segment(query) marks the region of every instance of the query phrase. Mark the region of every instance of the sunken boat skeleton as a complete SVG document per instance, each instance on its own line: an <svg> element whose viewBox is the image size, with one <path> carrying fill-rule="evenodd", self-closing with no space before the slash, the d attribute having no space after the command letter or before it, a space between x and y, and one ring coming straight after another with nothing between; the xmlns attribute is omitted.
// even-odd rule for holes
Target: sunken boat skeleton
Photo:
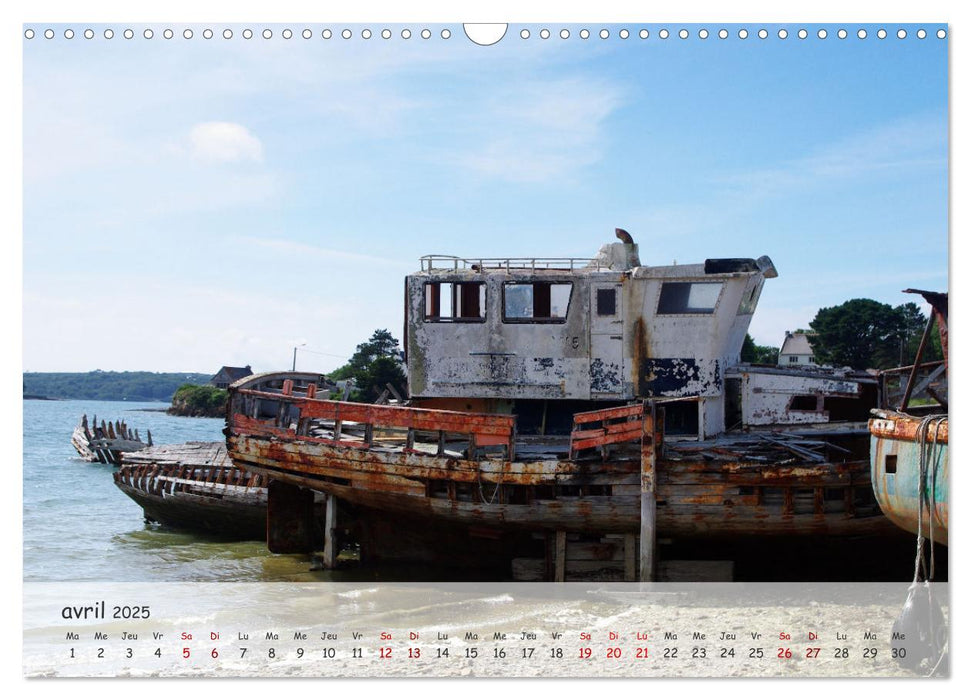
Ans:
<svg viewBox="0 0 971 700"><path fill-rule="evenodd" d="M124 455L121 466L113 475L115 486L142 507L145 521L181 530L187 530L234 539L266 539L274 551L288 551L295 539L293 533L279 533L267 527L267 511L270 495L266 476L246 472L236 467L228 456L224 442L190 442L181 444L161 445ZM315 500L306 531L299 533L308 543L323 534L325 495L319 494Z"/></svg>
<svg viewBox="0 0 971 700"><path fill-rule="evenodd" d="M266 485L263 477L246 473L236 468L228 456L223 443L188 442L176 445L162 445L124 456L122 465L113 475L116 486L142 507L145 520L180 529L192 529L214 534L233 534L244 538L262 536L265 530L266 502Z"/></svg>
<svg viewBox="0 0 971 700"><path fill-rule="evenodd" d="M780 378L779 371L739 363L740 350L765 280L777 276L771 259L711 259L696 265L642 266L631 236L618 229L619 243L606 244L593 260L424 257L419 272L406 278L406 355L410 400L408 406L381 406L328 400L317 395L324 377L300 371L254 375L231 385L226 428L228 452L239 468L373 510L475 528L553 532L558 544L564 533L624 534L627 544L639 537L636 568L644 581L655 575L656 537L878 533L889 526L873 502L865 446L866 424L832 424L825 396L835 388L841 400L838 417L864 421L876 385L873 377L805 371L797 382ZM770 413L747 409L771 393L778 403ZM743 430L727 434L726 419Z"/></svg>
<svg viewBox="0 0 971 700"><path fill-rule="evenodd" d="M139 451L153 445L151 434L148 430L146 441L142 441L137 429L131 430L123 420L118 420L113 423L102 420L100 426L95 415L90 424L85 413L72 434L71 442L82 459L89 462L97 462L116 465L121 463L123 453Z"/></svg>

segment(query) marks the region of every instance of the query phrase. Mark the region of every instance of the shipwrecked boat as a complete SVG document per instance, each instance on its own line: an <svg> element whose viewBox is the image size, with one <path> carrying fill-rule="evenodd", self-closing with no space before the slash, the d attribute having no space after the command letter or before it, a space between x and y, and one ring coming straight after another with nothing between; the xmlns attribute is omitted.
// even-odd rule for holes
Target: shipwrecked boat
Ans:
<svg viewBox="0 0 971 700"><path fill-rule="evenodd" d="M236 467L228 456L224 442L188 442L181 444L155 446L138 452L125 454L121 466L113 475L116 486L141 507L146 521L177 529L242 540L265 539L278 550L276 532L267 529L268 490L266 477L246 472ZM315 532L302 533L307 540L321 534L324 520L324 499L322 495L315 500L313 518L318 524ZM281 540L293 537L286 534Z"/></svg>
<svg viewBox="0 0 971 700"><path fill-rule="evenodd" d="M100 427L95 415L89 428L86 413L72 433L71 442L82 459L89 462L97 462L117 465L121 463L123 453L139 451L153 445L150 431L147 432L147 441L143 442L137 431L129 428L124 421L106 422L102 420Z"/></svg>
<svg viewBox="0 0 971 700"><path fill-rule="evenodd" d="M880 507L889 519L901 528L944 545L948 545L948 459L947 334L948 294L909 289L904 292L921 294L933 308L912 366L885 371L881 378L889 409L875 410L870 421L872 482L875 496ZM922 362L935 322L939 331L944 360L926 363Z"/></svg>
<svg viewBox="0 0 971 700"><path fill-rule="evenodd" d="M781 380L778 370L739 363L739 353L765 281L778 275L769 258L710 259L694 265L643 266L630 235L618 229L619 243L606 244L593 260L423 257L420 271L406 278L405 344L410 396L409 406L379 406L318 399L322 376L296 372L254 375L231 385L226 428L228 452L237 466L290 486L314 490L365 508L495 532L513 530L555 533L625 534L628 561L632 542L638 536L640 578L653 578L655 538L877 533L890 526L873 501L866 449L866 417L876 398L873 377L807 373L797 382ZM835 382L838 409L826 399ZM776 409L764 410L771 395Z"/></svg>
<svg viewBox="0 0 971 700"><path fill-rule="evenodd" d="M264 536L266 524L266 497L265 478L244 472L233 465L223 443L191 443L159 446L126 456L121 467L114 474L114 482L119 489L142 507L145 520L180 529L194 530L212 534L231 534L246 539Z"/></svg>

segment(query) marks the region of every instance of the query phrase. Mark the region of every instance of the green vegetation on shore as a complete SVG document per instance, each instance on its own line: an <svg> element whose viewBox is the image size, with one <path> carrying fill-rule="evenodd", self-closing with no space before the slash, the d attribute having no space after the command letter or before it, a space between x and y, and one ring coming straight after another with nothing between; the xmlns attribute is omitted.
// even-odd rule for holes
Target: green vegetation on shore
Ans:
<svg viewBox="0 0 971 700"><path fill-rule="evenodd" d="M374 331L369 340L357 345L356 351L346 364L333 371L327 376L332 380L354 379L356 388L349 398L353 401L374 402L384 390L387 384L391 384L403 396L407 390L407 378L400 359L399 342L387 329L379 329Z"/></svg>
<svg viewBox="0 0 971 700"><path fill-rule="evenodd" d="M754 339L748 334L746 334L741 351L740 358L742 362L761 364L774 365L778 363L778 358L780 349L772 346L763 346L755 344Z"/></svg>
<svg viewBox="0 0 971 700"><path fill-rule="evenodd" d="M175 393L172 400L172 405L167 412L171 415L202 417L221 417L225 415L228 391L208 385L201 385L183 384Z"/></svg>
<svg viewBox="0 0 971 700"><path fill-rule="evenodd" d="M169 402L178 388L184 384L205 384L213 375L187 372L173 373L161 373L141 371L120 372L95 370L83 373L51 373L23 372L23 394L54 399L157 401Z"/></svg>

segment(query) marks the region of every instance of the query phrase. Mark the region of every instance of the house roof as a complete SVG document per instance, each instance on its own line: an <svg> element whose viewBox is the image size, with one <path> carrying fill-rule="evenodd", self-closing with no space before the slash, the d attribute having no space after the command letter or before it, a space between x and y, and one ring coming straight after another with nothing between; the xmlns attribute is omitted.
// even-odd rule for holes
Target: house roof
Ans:
<svg viewBox="0 0 971 700"><path fill-rule="evenodd" d="M245 367L236 367L224 366L214 375L212 379L216 379L218 377L223 377L234 381L241 378L252 375L253 373L250 366L248 365Z"/></svg>
<svg viewBox="0 0 971 700"><path fill-rule="evenodd" d="M813 355L814 353L808 335L804 333L788 333L780 352L780 355Z"/></svg>

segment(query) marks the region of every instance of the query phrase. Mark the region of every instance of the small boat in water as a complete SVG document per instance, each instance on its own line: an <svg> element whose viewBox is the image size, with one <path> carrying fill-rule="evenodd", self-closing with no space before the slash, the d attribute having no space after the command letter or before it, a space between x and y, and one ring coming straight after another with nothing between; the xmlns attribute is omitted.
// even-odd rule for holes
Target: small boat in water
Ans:
<svg viewBox="0 0 971 700"><path fill-rule="evenodd" d="M235 468L228 456L223 443L190 442L177 445L162 445L127 456L114 475L115 484L124 493L142 507L145 520L174 528L203 532L207 534L232 535L242 539L265 537L267 496L265 478Z"/></svg>
<svg viewBox="0 0 971 700"><path fill-rule="evenodd" d="M161 445L125 455L120 468L113 475L116 486L143 509L144 519L167 527L240 540L268 538L267 509L270 496L266 477L237 468L229 457L224 442L188 442L183 444ZM324 500L323 495L314 501L311 528L323 521ZM283 552L286 544L275 544L271 537L268 541Z"/></svg>
<svg viewBox="0 0 971 700"><path fill-rule="evenodd" d="M913 365L885 371L881 378L885 403L895 405L896 409L874 409L869 424L871 439L871 479L876 500L884 514L899 527L943 545L948 545L948 422L946 377L948 364L947 338L948 294L909 289L905 292L921 294L933 308ZM936 322L945 360L937 362L921 363Z"/></svg>

